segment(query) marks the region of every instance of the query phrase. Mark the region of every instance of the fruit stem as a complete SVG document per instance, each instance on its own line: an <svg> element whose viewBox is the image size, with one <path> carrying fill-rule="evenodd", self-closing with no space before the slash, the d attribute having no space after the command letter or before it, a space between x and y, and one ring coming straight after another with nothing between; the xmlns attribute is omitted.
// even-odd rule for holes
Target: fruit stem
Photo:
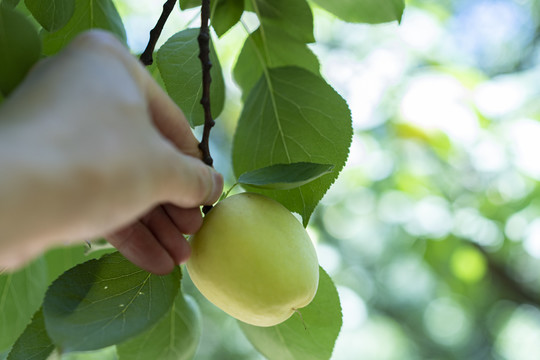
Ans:
<svg viewBox="0 0 540 360"><path fill-rule="evenodd" d="M219 200L219 201L223 200L228 197L229 193L239 184L237 181L236 183L232 185L229 189L229 190L224 193L223 194Z"/></svg>
<svg viewBox="0 0 540 360"><path fill-rule="evenodd" d="M295 313L297 313L300 317L300 318L305 330L308 331L307 326L300 311L297 309L293 309Z"/></svg>

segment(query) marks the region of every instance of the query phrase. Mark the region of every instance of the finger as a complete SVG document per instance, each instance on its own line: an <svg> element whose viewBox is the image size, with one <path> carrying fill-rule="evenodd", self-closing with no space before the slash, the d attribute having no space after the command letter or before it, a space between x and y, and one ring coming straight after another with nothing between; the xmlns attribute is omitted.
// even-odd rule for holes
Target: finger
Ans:
<svg viewBox="0 0 540 360"><path fill-rule="evenodd" d="M184 114L181 110L152 78L148 75L147 90L147 95L149 103L149 109L153 122L163 136L173 143L178 150L188 155L201 159L202 155L198 146L199 142L193 134L192 130Z"/></svg>
<svg viewBox="0 0 540 360"><path fill-rule="evenodd" d="M180 208L171 204L164 204L163 208L170 218L174 223L179 230L184 234L193 234L197 232L202 225L203 221L201 212L199 207L190 209Z"/></svg>
<svg viewBox="0 0 540 360"><path fill-rule="evenodd" d="M108 236L107 239L111 244L129 260L136 265L145 270L158 275L164 275L169 273L175 268L175 263L169 254L148 228L142 222L137 222Z"/></svg>
<svg viewBox="0 0 540 360"><path fill-rule="evenodd" d="M191 251L188 243L181 231L176 226L162 206L158 206L140 220L148 228L167 251L177 265L183 263L189 258Z"/></svg>
<svg viewBox="0 0 540 360"><path fill-rule="evenodd" d="M181 208L195 208L201 205L210 205L216 202L221 195L223 188L223 179L222 175L198 159L186 155L178 152L172 149L166 149L161 161L157 164L160 169L154 173L157 182L163 184L160 188L159 203L170 202Z"/></svg>

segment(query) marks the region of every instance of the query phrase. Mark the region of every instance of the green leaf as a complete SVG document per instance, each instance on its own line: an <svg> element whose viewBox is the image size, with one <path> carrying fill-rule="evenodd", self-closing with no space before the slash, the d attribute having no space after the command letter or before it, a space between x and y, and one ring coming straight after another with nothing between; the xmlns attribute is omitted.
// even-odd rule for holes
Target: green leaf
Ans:
<svg viewBox="0 0 540 360"><path fill-rule="evenodd" d="M244 185L248 185L260 188L282 190L297 188L310 182L322 176L331 172L334 166L326 164L319 164L303 162L288 164L277 164L243 173L238 179L238 183Z"/></svg>
<svg viewBox="0 0 540 360"><path fill-rule="evenodd" d="M162 88L162 89L166 91L166 88L164 83L156 61L155 61L150 65L146 66L147 71L151 74L154 79ZM156 52L154 55L154 60L156 56Z"/></svg>
<svg viewBox="0 0 540 360"><path fill-rule="evenodd" d="M63 27L73 15L75 10L75 0L51 0L47 1L39 0L25 0L25 4L36 20L48 31L53 32Z"/></svg>
<svg viewBox="0 0 540 360"><path fill-rule="evenodd" d="M47 359L50 360L118 360L118 354L117 356L116 346L112 346L104 348L98 350L92 351L79 352L75 353L62 354L62 356L57 359Z"/></svg>
<svg viewBox="0 0 540 360"><path fill-rule="evenodd" d="M263 33L260 28L251 34L246 40L234 68L234 76L235 80L242 89L244 101L250 91L260 78L266 68L271 68L287 66L297 66L308 70L319 76L319 62L316 56L305 43L298 40L288 35L284 30L273 27L267 27Z"/></svg>
<svg viewBox="0 0 540 360"><path fill-rule="evenodd" d="M394 21L401 21L402 16L405 6L404 0L335 0L331 1L325 0L311 0L326 10L335 15L343 20L350 22L368 23L373 24Z"/></svg>
<svg viewBox="0 0 540 360"><path fill-rule="evenodd" d="M182 10L186 10L187 9L196 7L201 6L202 2L202 0L179 0L179 5Z"/></svg>
<svg viewBox="0 0 540 360"><path fill-rule="evenodd" d="M67 271L52 284L46 294L43 306L47 331L54 343L64 352L94 350L115 344L143 332L157 322L170 308L179 289L181 274L179 268L167 276L157 276L140 269L124 258L118 252L104 256L98 260L90 260Z"/></svg>
<svg viewBox="0 0 540 360"><path fill-rule="evenodd" d="M305 43L310 43L315 41L313 33L313 15L311 9L306 0L248 0L246 4L250 5L250 9L256 13L261 23L260 27L264 33L268 28L279 28L287 32L291 36Z"/></svg>
<svg viewBox="0 0 540 360"><path fill-rule="evenodd" d="M48 335L46 331L42 307L34 315L30 324L26 328L22 334L15 343L6 360L46 360L50 354L54 351L55 347Z"/></svg>
<svg viewBox="0 0 540 360"><path fill-rule="evenodd" d="M285 322L272 327L259 327L239 322L242 331L257 350L270 360L296 360L300 359L323 360L330 359L334 346L342 325L342 318L341 307L337 291L331 279L321 267L319 285L316 296L308 306L299 310L299 314L295 314Z"/></svg>
<svg viewBox="0 0 540 360"><path fill-rule="evenodd" d="M42 35L45 55L52 55L56 53L69 43L75 37L80 33L90 29L97 28L107 30L116 35L122 42L126 43L126 35L122 20L111 0L75 0L75 11L73 15L65 26L56 32L50 32L44 31Z"/></svg>
<svg viewBox="0 0 540 360"><path fill-rule="evenodd" d="M311 9L306 0L246 0L243 5L241 0L217 0L216 9L213 14L212 19L216 33L220 36L240 19L241 15L240 9L244 10L244 4L247 10L252 11L256 13L264 27L276 27L285 29L290 35L304 42L314 42L313 29L313 17ZM201 0L180 0L180 8L183 10L196 7L201 6ZM220 6L226 6L226 10L218 10ZM220 24L216 27L214 23L217 21ZM214 0L211 0L211 7ZM222 13L218 16L218 11Z"/></svg>
<svg viewBox="0 0 540 360"><path fill-rule="evenodd" d="M30 21L23 15L3 2L0 6L0 92L6 96L22 81L33 64L39 59L41 52L41 43L37 31Z"/></svg>
<svg viewBox="0 0 540 360"><path fill-rule="evenodd" d="M19 271L12 273L0 272L0 350L5 350L12 346L15 341L23 331L40 305L48 285L46 262L42 259L38 259Z"/></svg>
<svg viewBox="0 0 540 360"><path fill-rule="evenodd" d="M292 67L269 69L268 77L264 76L252 90L246 102L237 127L233 142L233 167L237 177L245 172L276 164L306 162L332 164L336 167L332 173L295 189L281 191L255 190L279 201L291 211L299 213L303 218L304 227L313 211L343 167L347 158L352 136L351 116L346 102L321 78L303 69Z"/></svg>
<svg viewBox="0 0 540 360"><path fill-rule="evenodd" d="M194 299L179 293L173 306L167 315L157 324L152 328L146 332L117 346L119 358L121 360L144 360L149 359L172 360L185 360L192 359L197 349L201 334L201 317L199 308Z"/></svg>
<svg viewBox="0 0 540 360"><path fill-rule="evenodd" d="M220 37L224 34L239 21L243 13L244 9L244 0L217 0L211 19L211 24L215 31L218 36Z"/></svg>
<svg viewBox="0 0 540 360"><path fill-rule="evenodd" d="M200 61L198 57L199 49L197 38L199 33L199 29L186 29L170 37L157 53L157 64L168 93L185 114L192 127L204 124L204 112L200 102L202 95L202 71ZM212 43L210 49L210 59L212 63L211 74L212 80L210 93L211 97L211 106L213 118L217 118L223 109L225 96L225 87L221 67Z"/></svg>
<svg viewBox="0 0 540 360"><path fill-rule="evenodd" d="M20 0L2 0L0 3L3 4L5 4L14 8L15 7L17 6Z"/></svg>
<svg viewBox="0 0 540 360"><path fill-rule="evenodd" d="M47 271L50 284L51 283L67 270L77 265L92 259L98 258L107 253L113 252L115 248L111 248L88 252L88 246L84 244L77 244L77 245L57 247L46 252L44 256L45 260L47 263Z"/></svg>

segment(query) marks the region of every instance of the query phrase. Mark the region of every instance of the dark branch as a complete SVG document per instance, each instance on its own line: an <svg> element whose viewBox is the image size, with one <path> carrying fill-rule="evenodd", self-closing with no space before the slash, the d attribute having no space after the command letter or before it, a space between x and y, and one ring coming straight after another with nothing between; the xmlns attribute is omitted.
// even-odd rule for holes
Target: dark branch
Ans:
<svg viewBox="0 0 540 360"><path fill-rule="evenodd" d="M484 256L491 274L508 290L508 294L519 301L531 304L536 306L540 305L540 300L539 296L523 286L517 280L510 276L502 264L495 260L491 254L483 247L473 242L470 243L477 248Z"/></svg>
<svg viewBox="0 0 540 360"><path fill-rule="evenodd" d="M209 145L209 138L211 129L215 123L212 117L210 101L210 92L211 76L210 72L212 65L210 58L210 37L208 24L210 16L210 0L202 0L201 17L201 23L200 32L198 37L199 49L200 50L199 57L202 67L202 84L203 90L202 97L200 102L204 110L204 119L205 119L202 139L199 145L199 147L202 152L204 163L209 166L213 166L213 160L210 154ZM205 215L211 208L211 206L206 206L202 208Z"/></svg>
<svg viewBox="0 0 540 360"><path fill-rule="evenodd" d="M201 60L202 70L202 83L203 89L201 101L204 111L204 125L203 136L199 147L203 153L203 160L207 165L212 166L213 162L209 149L209 137L211 129L215 123L211 116L210 93L211 76L210 71L212 65L209 54L210 54L210 38L208 25L210 13L210 0L202 0L201 19L201 24L200 33L198 37L199 49L200 49L199 58Z"/></svg>
<svg viewBox="0 0 540 360"><path fill-rule="evenodd" d="M150 32L150 38L146 48L140 57L140 61L146 66L152 65L153 61L153 53L155 49L156 44L160 36L164 26L166 22L176 3L176 0L167 0L164 4L162 13L155 26Z"/></svg>

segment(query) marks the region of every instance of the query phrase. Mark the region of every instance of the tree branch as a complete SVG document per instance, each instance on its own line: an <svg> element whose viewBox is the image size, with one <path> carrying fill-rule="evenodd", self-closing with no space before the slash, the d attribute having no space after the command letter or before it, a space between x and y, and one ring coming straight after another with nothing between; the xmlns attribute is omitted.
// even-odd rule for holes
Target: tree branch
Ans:
<svg viewBox="0 0 540 360"><path fill-rule="evenodd" d="M490 272L499 282L502 285L508 290L508 295L516 300L538 306L540 305L540 300L539 296L528 289L511 276L508 273L502 264L495 260L491 254L487 252L485 248L478 244L473 242L469 242L480 251L485 258Z"/></svg>
<svg viewBox="0 0 540 360"><path fill-rule="evenodd" d="M208 24L210 16L210 0L202 0L201 17L201 23L200 32L198 37L199 49L199 57L202 67L202 84L203 90L202 97L200 102L204 110L204 119L205 119L202 139L199 146L203 156L203 162L209 166L213 166L213 160L210 154L209 145L209 140L210 132L215 123L212 117L210 99L210 85L212 80L210 72L212 65L210 58L210 37ZM206 206L202 208L205 214L211 210L212 206Z"/></svg>
<svg viewBox="0 0 540 360"><path fill-rule="evenodd" d="M164 26L166 22L176 3L176 0L168 0L164 3L162 13L155 26L150 32L150 38L146 48L140 57L140 61L146 66L152 65L153 61L153 53L155 49L156 44L160 36Z"/></svg>
<svg viewBox="0 0 540 360"><path fill-rule="evenodd" d="M213 160L210 154L209 145L209 137L211 128L213 127L215 123L211 115L210 92L211 77L210 70L212 66L209 55L210 51L210 47L209 43L210 39L208 24L210 15L210 0L202 0L201 19L201 26L198 38L199 48L200 49L199 58L201 60L202 70L202 80L203 92L200 102L204 109L204 117L205 121L204 125L203 136L201 141L199 147L203 153L203 160L207 165L212 166L213 164Z"/></svg>

